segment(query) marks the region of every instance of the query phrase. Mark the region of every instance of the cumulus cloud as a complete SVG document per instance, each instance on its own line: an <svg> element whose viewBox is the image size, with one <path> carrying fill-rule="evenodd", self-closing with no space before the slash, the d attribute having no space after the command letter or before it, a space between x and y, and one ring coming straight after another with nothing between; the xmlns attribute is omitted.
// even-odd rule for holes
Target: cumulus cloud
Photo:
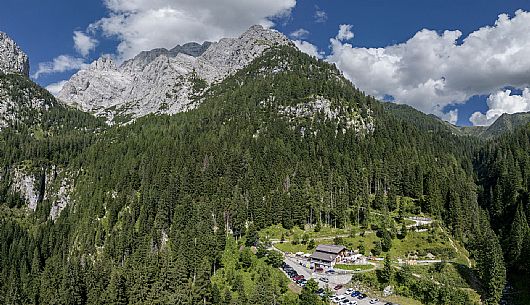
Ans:
<svg viewBox="0 0 530 305"><path fill-rule="evenodd" d="M74 70L78 70L82 68L86 67L87 64L85 63L83 58L79 58L73 57L69 55L60 55L54 59L50 62L39 63L37 72L33 76L33 78L38 79L42 74L59 73Z"/></svg>
<svg viewBox="0 0 530 305"><path fill-rule="evenodd" d="M99 42L95 39L80 31L74 31L74 37L73 35L74 45L75 49L84 57L88 56L89 53L95 49L98 43Z"/></svg>
<svg viewBox="0 0 530 305"><path fill-rule="evenodd" d="M50 84L44 88L48 89L47 90L55 96L57 96L59 92L60 92L67 81L65 80Z"/></svg>
<svg viewBox="0 0 530 305"><path fill-rule="evenodd" d="M302 39L307 37L310 33L310 32L305 29L301 28L289 34L290 37L296 39Z"/></svg>
<svg viewBox="0 0 530 305"><path fill-rule="evenodd" d="M339 31L336 37L337 40L341 41L345 41L353 39L354 35L352 31L351 32L352 26L353 25L343 24L339 26Z"/></svg>
<svg viewBox="0 0 530 305"><path fill-rule="evenodd" d="M273 26L273 19L290 15L290 11L296 4L296 0L227 0L223 1L213 0L105 0L105 5L109 11L110 15L94 23L88 29L92 31L101 30L106 37L114 37L119 40L118 53L124 59L130 58L142 51L162 47L171 48L178 44L194 41L214 41L224 37L232 37L237 36L252 25L259 24L269 27Z"/></svg>
<svg viewBox="0 0 530 305"><path fill-rule="evenodd" d="M471 33L459 43L462 33L458 30L441 32L424 29L418 32L406 42L381 48L358 48L342 41L348 31L341 26L336 38L331 39L331 55L326 59L336 64L355 85L366 92L379 98L391 95L396 102L408 104L422 111L446 118L454 118L456 113L451 114L444 111L447 106L465 102L473 95L489 95L510 86L522 89L530 86L530 21L530 13L519 10L512 18L504 14L500 15L494 25L483 27Z"/></svg>
<svg viewBox="0 0 530 305"><path fill-rule="evenodd" d="M326 12L322 10L317 6L315 6L316 11L315 11L314 15L314 19L316 23L324 23L327 21L328 17Z"/></svg>
<svg viewBox="0 0 530 305"><path fill-rule="evenodd" d="M293 41L296 47L301 51L309 55L317 58L320 59L323 57L323 53L318 50L317 46L314 45L306 41L296 40Z"/></svg>
<svg viewBox="0 0 530 305"><path fill-rule="evenodd" d="M458 109L454 109L440 114L440 117L441 119L448 122L452 124L456 124L458 120Z"/></svg>
<svg viewBox="0 0 530 305"><path fill-rule="evenodd" d="M526 112L530 111L530 88L525 88L520 95L512 95L512 90L502 90L490 95L487 100L489 110L485 114L478 112L473 113L470 118L470 121L477 126L487 126L492 124L498 118L505 113L511 114L521 112Z"/></svg>

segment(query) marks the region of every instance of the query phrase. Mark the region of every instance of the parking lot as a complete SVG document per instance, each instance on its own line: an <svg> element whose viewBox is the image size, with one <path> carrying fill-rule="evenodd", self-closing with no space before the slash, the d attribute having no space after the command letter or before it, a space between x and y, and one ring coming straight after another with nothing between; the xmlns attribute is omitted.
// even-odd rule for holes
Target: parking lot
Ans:
<svg viewBox="0 0 530 305"><path fill-rule="evenodd" d="M333 304L352 305L366 305L375 304L377 305L392 304L382 300L375 301L374 299L367 295L363 298L358 296L363 294L363 292L356 292L352 289L348 289L345 287L337 290L333 289L339 285L347 285L351 280L352 274L336 274L320 272L315 272L299 264L301 260L290 257L285 257L284 261L291 269L295 271L298 276L297 278L303 276L303 279L308 280L312 278L316 280L320 288L324 289L328 287L334 294L334 298L339 296L340 300L333 298L331 300ZM303 280L299 280L298 285L304 286ZM326 278L327 282L322 281L321 278ZM351 296L353 292L354 296ZM393 305L399 305L394 303Z"/></svg>

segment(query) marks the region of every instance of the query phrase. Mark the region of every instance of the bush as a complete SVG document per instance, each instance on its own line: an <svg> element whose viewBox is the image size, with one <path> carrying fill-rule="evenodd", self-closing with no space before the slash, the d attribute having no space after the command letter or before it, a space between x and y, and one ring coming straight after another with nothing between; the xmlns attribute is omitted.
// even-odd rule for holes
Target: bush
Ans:
<svg viewBox="0 0 530 305"><path fill-rule="evenodd" d="M283 255L279 252L273 250L269 250L266 256L265 260L267 263L268 264L275 268L280 268L283 262Z"/></svg>
<svg viewBox="0 0 530 305"><path fill-rule="evenodd" d="M342 237L338 237L338 236L334 238L333 241L335 245L343 245L344 243L344 239Z"/></svg>

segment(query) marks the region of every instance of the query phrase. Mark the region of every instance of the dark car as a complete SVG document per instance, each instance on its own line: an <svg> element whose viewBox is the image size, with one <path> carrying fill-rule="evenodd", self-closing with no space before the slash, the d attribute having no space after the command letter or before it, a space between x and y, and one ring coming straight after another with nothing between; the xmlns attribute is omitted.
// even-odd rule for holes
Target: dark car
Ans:
<svg viewBox="0 0 530 305"><path fill-rule="evenodd" d="M337 285L334 287L334 290L339 290L343 288L343 285L339 285L341 284Z"/></svg>
<svg viewBox="0 0 530 305"><path fill-rule="evenodd" d="M389 302L388 302L383 305L395 305L393 303Z"/></svg>
<svg viewBox="0 0 530 305"><path fill-rule="evenodd" d="M296 283L300 285L300 284L308 282L304 279L299 279L301 280L297 280Z"/></svg>
<svg viewBox="0 0 530 305"><path fill-rule="evenodd" d="M363 293L363 294L358 295L358 297L357 298L361 300L367 298L367 295Z"/></svg>
<svg viewBox="0 0 530 305"><path fill-rule="evenodd" d="M353 291L351 294L352 297L355 297L361 294L361 292L357 291Z"/></svg>

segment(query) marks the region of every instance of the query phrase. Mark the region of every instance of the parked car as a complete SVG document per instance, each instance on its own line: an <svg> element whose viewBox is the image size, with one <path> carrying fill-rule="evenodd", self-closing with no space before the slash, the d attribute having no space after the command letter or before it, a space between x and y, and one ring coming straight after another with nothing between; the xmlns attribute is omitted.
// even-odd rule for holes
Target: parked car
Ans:
<svg viewBox="0 0 530 305"><path fill-rule="evenodd" d="M330 280L326 277L323 277L319 278L319 280L325 283L328 283L329 281Z"/></svg>
<svg viewBox="0 0 530 305"><path fill-rule="evenodd" d="M371 299L370 302L370 304L375 304L379 302L379 299Z"/></svg>
<svg viewBox="0 0 530 305"><path fill-rule="evenodd" d="M351 294L354 290L352 288L348 288L346 291L347 294Z"/></svg>
<svg viewBox="0 0 530 305"><path fill-rule="evenodd" d="M346 299L344 299L339 303L342 305L349 305L350 301L349 300L345 298Z"/></svg>
<svg viewBox="0 0 530 305"><path fill-rule="evenodd" d="M295 275L297 276L293 277L293 280L296 281L302 280L304 277L303 275Z"/></svg>
<svg viewBox="0 0 530 305"><path fill-rule="evenodd" d="M367 298L367 295L363 293L363 294L358 295L358 297L357 298L361 300Z"/></svg>
<svg viewBox="0 0 530 305"><path fill-rule="evenodd" d="M349 303L349 305L357 305L358 304L357 301L353 300L352 299Z"/></svg>
<svg viewBox="0 0 530 305"><path fill-rule="evenodd" d="M358 291L353 291L351 294L352 297L356 297L362 293Z"/></svg>
<svg viewBox="0 0 530 305"><path fill-rule="evenodd" d="M305 286L305 285L307 282L308 281L304 279L300 279L296 281L297 284L301 286Z"/></svg>
<svg viewBox="0 0 530 305"><path fill-rule="evenodd" d="M393 303L389 302L388 302L383 305L395 305Z"/></svg>
<svg viewBox="0 0 530 305"><path fill-rule="evenodd" d="M339 290L343 288L343 285L339 284L340 285L336 285L334 288L334 290Z"/></svg>

